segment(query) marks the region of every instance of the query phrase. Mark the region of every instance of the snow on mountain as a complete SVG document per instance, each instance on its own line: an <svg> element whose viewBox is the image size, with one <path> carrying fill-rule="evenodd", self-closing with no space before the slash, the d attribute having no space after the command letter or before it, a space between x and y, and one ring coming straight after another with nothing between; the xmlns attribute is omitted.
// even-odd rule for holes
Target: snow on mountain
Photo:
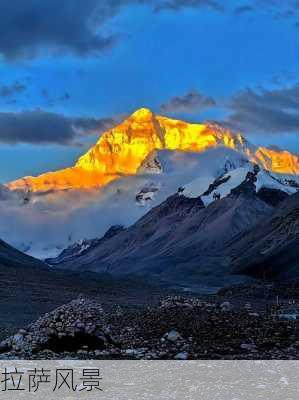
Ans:
<svg viewBox="0 0 299 400"><path fill-rule="evenodd" d="M214 171L214 179L209 181L197 179L188 186L182 187L157 206L148 211L143 217L126 229L121 230L107 240L100 238L82 252L70 247L49 263L59 268L86 271L103 272L118 276L134 273L145 276L150 276L170 282L182 284L197 284L216 287L248 280L246 276L232 274L236 264L239 272L247 271L241 262L233 262L235 254L234 249L242 238L245 250L235 253L242 259L243 252L250 251L250 247L258 245L259 241L251 241L257 228L264 232L264 222L270 221L268 228L274 243L264 239L266 250L277 250L283 236L285 240L285 248L277 267L280 275L284 269L288 272L295 273L298 259L298 244L296 238L298 214L298 197L296 188L281 183L267 171L248 161L240 160L241 166L220 175L215 152L211 152L208 172ZM272 274L271 265L264 262L263 270L259 271L253 260L259 261L263 255L252 252L246 262L250 264L248 272L262 276L268 269ZM276 213L276 209L283 213L283 218L272 218ZM287 256L292 264L285 266L282 259ZM223 165L232 167L233 163L226 158ZM291 205L291 215L285 209L286 204ZM288 254L288 245L292 247L292 254Z"/></svg>
<svg viewBox="0 0 299 400"><path fill-rule="evenodd" d="M244 165L246 161L245 157L232 149L220 147L200 153L163 150L157 151L155 156L160 166L160 173L143 170L136 175L123 177L99 189L79 190L52 191L46 194L31 193L29 202L21 207L15 204L6 203L5 207L0 207L0 215L1 219L0 232L1 237L19 249L40 258L48 258L56 256L65 248L82 239L91 239L100 237L113 225L118 225L130 226L153 207L158 205L171 195L176 192L180 186L199 177L208 183L213 181L229 167Z"/></svg>
<svg viewBox="0 0 299 400"><path fill-rule="evenodd" d="M164 150L156 151L154 157L155 165L159 165L159 172L145 169L141 170L135 175L120 178L99 189L81 190L52 191L46 194L30 193L30 201L21 205L17 202L0 202L0 237L19 249L40 258L48 258L55 257L65 248L80 240L88 240L101 237L113 225L130 226L152 208L158 205L171 195L177 192L180 187L184 187L184 196L195 197L203 194L219 177L223 181L219 187L203 198L204 204L209 204L214 198L215 191L220 191L221 198L227 195L231 189L239 184L252 167L244 155L232 149L221 147L217 147L200 153ZM267 187L275 187L291 193L297 188L284 185L277 180L271 178L266 171L261 171L258 176L257 185L262 186L261 182L266 182Z"/></svg>
<svg viewBox="0 0 299 400"><path fill-rule="evenodd" d="M205 205L206 206L217 199L225 197L230 194L231 191L245 181L249 172L253 173L256 166L249 162L247 162L242 166L233 170L219 177L212 182L206 177L204 179L198 178L183 187L185 189L180 192L185 196L191 198L195 198L200 196ZM296 193L297 189L285 181L284 185L282 176L281 181L271 175L268 171L258 168L256 175L255 187L257 193L261 188L265 188L279 190L288 194L289 195Z"/></svg>
<svg viewBox="0 0 299 400"><path fill-rule="evenodd" d="M139 109L115 128L104 133L90 150L80 158L74 166L58 171L50 172L37 177L26 177L0 188L0 237L16 247L40 258L55 256L64 248L79 240L100 237L113 225L129 226L180 188L185 187L184 195L192 197L205 192L220 177L225 180L219 187L222 197L237 183L241 180L250 161L270 171L275 181L266 175L262 179L270 185L295 188L299 183L299 158L291 153L256 147L248 142L244 137L216 124L207 123L195 124L156 115L147 109ZM215 194L215 190L205 197L208 204ZM258 176L258 185L262 176Z"/></svg>
<svg viewBox="0 0 299 400"><path fill-rule="evenodd" d="M54 262L56 267L81 271L90 271L107 273L117 276L122 276L135 273L142 276L152 277L173 283L218 287L246 280L246 277L231 275L230 254L225 252L228 244L237 241L239 237L254 227L256 223L272 214L274 208L262 200L251 190L253 185L252 180L236 187L234 193L205 207L200 198L188 198L178 193L174 194L148 212L134 224L108 240L102 241L79 256L74 257L70 260L61 256Z"/></svg>
<svg viewBox="0 0 299 400"><path fill-rule="evenodd" d="M299 157L286 151L269 149L252 145L239 133L235 133L224 127L214 123L190 123L157 115L148 109L143 108L138 110L114 128L103 133L96 144L88 151L79 158L75 165L61 170L46 173L36 177L25 177L8 184L9 189L29 190L31 192L43 192L74 189L87 189L103 187L112 181L118 179L124 175L134 175L144 169L155 171L160 170L153 153L158 150L164 150L188 152L201 152L222 146L230 149L234 149L245 156L253 162L257 163L267 170L282 173L299 174Z"/></svg>

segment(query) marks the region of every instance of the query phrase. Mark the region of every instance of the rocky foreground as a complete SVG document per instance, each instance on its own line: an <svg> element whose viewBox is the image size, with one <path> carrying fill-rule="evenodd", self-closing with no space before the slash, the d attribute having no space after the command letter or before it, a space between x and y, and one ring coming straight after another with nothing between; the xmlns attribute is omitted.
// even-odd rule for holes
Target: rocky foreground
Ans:
<svg viewBox="0 0 299 400"><path fill-rule="evenodd" d="M48 313L18 333L2 342L0 346L0 359L174 359L178 360L195 359L299 359L299 344L298 321L293 314L284 314L282 310L274 306L262 311L256 311L249 302L237 307L228 302L209 302L194 298L168 297L155 306L136 310L129 310L116 306L114 310L107 312L95 301L84 298L79 298Z"/></svg>

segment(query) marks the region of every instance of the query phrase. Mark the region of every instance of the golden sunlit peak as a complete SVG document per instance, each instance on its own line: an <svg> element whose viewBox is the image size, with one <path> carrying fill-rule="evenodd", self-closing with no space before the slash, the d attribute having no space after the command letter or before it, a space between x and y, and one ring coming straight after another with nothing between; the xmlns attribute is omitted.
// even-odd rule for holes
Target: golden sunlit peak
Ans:
<svg viewBox="0 0 299 400"><path fill-rule="evenodd" d="M149 108L139 108L131 116L112 129L105 132L94 146L86 153L82 155L73 167L51 173L47 173L40 176L17 180L7 185L11 189L24 189L37 192L45 192L51 190L63 190L73 188L90 188L103 186L120 176L136 174L142 164L153 151L160 150L168 150L200 153L208 149L222 146L239 151L251 160L269 171L290 174L299 174L299 157L294 154L250 145L241 134L236 134L226 127L218 124L209 122L202 124L195 124L156 115Z"/></svg>
<svg viewBox="0 0 299 400"><path fill-rule="evenodd" d="M131 117L138 118L142 118L147 117L153 115L153 112L148 108L139 108L141 109L137 109L131 116Z"/></svg>

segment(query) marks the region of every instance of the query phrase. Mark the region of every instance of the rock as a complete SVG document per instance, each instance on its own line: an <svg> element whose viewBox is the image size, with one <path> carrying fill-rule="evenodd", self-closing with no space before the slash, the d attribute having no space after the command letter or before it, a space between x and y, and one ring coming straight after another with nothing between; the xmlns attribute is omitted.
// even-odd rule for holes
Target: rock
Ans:
<svg viewBox="0 0 299 400"><path fill-rule="evenodd" d="M115 312L118 317L122 317L124 313L122 308L119 306L118 306L116 310L116 312Z"/></svg>
<svg viewBox="0 0 299 400"><path fill-rule="evenodd" d="M250 313L247 315L254 317L258 317L261 315L257 313Z"/></svg>
<svg viewBox="0 0 299 400"><path fill-rule="evenodd" d="M188 353L186 352L180 352L182 353L178 353L174 358L176 360L187 360L188 358Z"/></svg>
<svg viewBox="0 0 299 400"><path fill-rule="evenodd" d="M257 350L257 346L255 344L249 343L242 343L240 346L241 349L244 350L251 352L255 352Z"/></svg>
<svg viewBox="0 0 299 400"><path fill-rule="evenodd" d="M232 306L230 302L227 301L220 304L221 311L226 312L227 312L231 311L233 307Z"/></svg>
<svg viewBox="0 0 299 400"><path fill-rule="evenodd" d="M88 355L88 351L86 350L78 350L77 353L79 355Z"/></svg>
<svg viewBox="0 0 299 400"><path fill-rule="evenodd" d="M16 347L21 347L23 345L24 341L24 336L21 334L17 334L13 336L13 345Z"/></svg>
<svg viewBox="0 0 299 400"><path fill-rule="evenodd" d="M191 309L195 307L202 307L204 303L200 300L195 298L185 298L181 296L168 296L160 302L160 308L164 308L167 309L179 307L187 308Z"/></svg>
<svg viewBox="0 0 299 400"><path fill-rule="evenodd" d="M154 360L159 358L157 354L158 353L152 352L148 353L147 352L146 357L147 359Z"/></svg>
<svg viewBox="0 0 299 400"><path fill-rule="evenodd" d="M171 330L171 331L165 334L164 336L168 341L172 342L176 342L181 339L182 339L182 337L179 332L175 331L176 330Z"/></svg>
<svg viewBox="0 0 299 400"><path fill-rule="evenodd" d="M112 354L113 354L112 352L105 350L99 351L101 350L96 350L94 353L95 356L98 357L108 357Z"/></svg>
<svg viewBox="0 0 299 400"><path fill-rule="evenodd" d="M134 356L136 354L136 350L134 349L126 349L125 352L126 355L129 356Z"/></svg>

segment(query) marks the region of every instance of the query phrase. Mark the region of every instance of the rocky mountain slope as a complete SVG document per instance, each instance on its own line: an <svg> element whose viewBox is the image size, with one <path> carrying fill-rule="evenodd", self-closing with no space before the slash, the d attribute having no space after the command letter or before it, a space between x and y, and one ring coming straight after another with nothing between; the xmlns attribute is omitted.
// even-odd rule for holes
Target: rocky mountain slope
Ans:
<svg viewBox="0 0 299 400"><path fill-rule="evenodd" d="M59 171L46 173L36 177L26 177L8 184L9 189L19 189L34 192L46 192L54 190L75 189L87 189L95 187L100 187L122 176L136 174L147 163L153 151L160 150L165 150L189 152L201 152L211 148L222 146L235 150L247 157L251 161L260 164L263 168L277 173L294 174L299 173L299 157L286 151L278 151L252 145L240 134L234 134L229 130L215 124L193 124L156 115L146 108L138 110L116 127L102 134L98 142L71 167Z"/></svg>
<svg viewBox="0 0 299 400"><path fill-rule="evenodd" d="M105 275L85 273L80 274L71 271L57 270L48 266L40 261L21 253L0 240L0 340L15 330L24 326L55 308L76 298L81 294L101 302L110 310L117 302L125 307L136 307L156 303L161 296L172 291L154 286L142 281L134 279L118 280Z"/></svg>
<svg viewBox="0 0 299 400"><path fill-rule="evenodd" d="M141 274L168 281L187 283L195 282L211 286L220 286L229 282L238 281L238 277L231 275L230 253L226 251L227 247L255 225L260 220L272 214L273 206L256 191L256 176L260 171L248 173L245 180L231 190L226 197L214 200L205 206L203 196L189 197L184 196L183 188L160 205L155 207L128 229L122 230L114 236L108 240L103 240L97 245L91 247L70 260L63 257L48 261L62 268L80 270L89 270L99 272L107 272L113 275Z"/></svg>
<svg viewBox="0 0 299 400"><path fill-rule="evenodd" d="M151 208L158 205L175 192L181 186L200 177L206 184L206 188L218 177L231 170L249 163L244 156L232 149L221 147L207 150L201 153L172 151L164 150L155 151L143 166L138 174L120 178L99 189L81 190L57 191L40 194L34 193L23 196L27 201L22 200L21 191L10 191L11 195L0 202L0 237L19 249L39 258L54 257L64 248L78 241L100 237L113 225L129 226L139 219ZM12 201L11 196L20 197L20 201ZM158 164L160 169L159 173L153 171Z"/></svg>
<svg viewBox="0 0 299 400"><path fill-rule="evenodd" d="M8 244L0 240L0 267L17 267L24 268L28 267L35 268L46 268L46 265L40 261L29 256L8 245Z"/></svg>
<svg viewBox="0 0 299 400"><path fill-rule="evenodd" d="M251 231L242 236L236 244L234 244L230 250L233 256L233 264L236 271L250 273L261 278L299 278L299 193L289 197L277 207L273 215L269 218L264 220Z"/></svg>

